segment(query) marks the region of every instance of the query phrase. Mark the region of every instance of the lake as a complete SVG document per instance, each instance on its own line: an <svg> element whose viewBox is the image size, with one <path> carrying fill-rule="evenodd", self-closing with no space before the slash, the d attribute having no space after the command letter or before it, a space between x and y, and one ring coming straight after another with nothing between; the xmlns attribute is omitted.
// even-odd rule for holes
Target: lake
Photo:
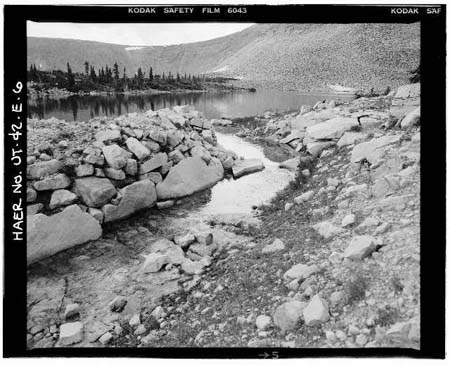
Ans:
<svg viewBox="0 0 450 365"><path fill-rule="evenodd" d="M321 94L303 94L289 91L267 90L262 90L253 93L249 92L231 92L175 94L145 95L113 95L91 96L74 96L59 99L41 98L28 100L28 117L43 119L54 117L70 121L78 120L85 121L98 116L115 116L128 113L145 111L149 109L153 110L180 105L192 104L208 118L237 117L260 115L267 111L285 111L298 110L301 105L312 105L321 99L347 100L351 97L345 95Z"/></svg>

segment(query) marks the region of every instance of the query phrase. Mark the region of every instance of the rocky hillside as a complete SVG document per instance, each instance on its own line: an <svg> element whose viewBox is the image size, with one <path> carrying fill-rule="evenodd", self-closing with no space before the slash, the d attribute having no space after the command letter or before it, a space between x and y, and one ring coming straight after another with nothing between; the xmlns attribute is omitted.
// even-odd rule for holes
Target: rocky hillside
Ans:
<svg viewBox="0 0 450 365"><path fill-rule="evenodd" d="M203 42L170 46L146 47L129 47L95 42L28 37L28 65L34 63L44 69L65 69L68 61L75 71L83 71L83 63L88 59L97 69L106 63L111 65L116 61L130 73L135 71L140 65L145 68L152 66L155 72L211 73L242 78L245 83L294 90L325 89L328 84L336 84L348 87L384 89L388 86L395 87L407 82L408 72L418 66L420 56L420 24L258 24L235 34Z"/></svg>

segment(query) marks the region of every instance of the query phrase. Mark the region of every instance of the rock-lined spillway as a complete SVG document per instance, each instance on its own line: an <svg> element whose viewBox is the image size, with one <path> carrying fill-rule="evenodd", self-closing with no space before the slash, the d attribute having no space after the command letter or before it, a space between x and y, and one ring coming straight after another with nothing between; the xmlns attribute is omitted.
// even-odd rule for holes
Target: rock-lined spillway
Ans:
<svg viewBox="0 0 450 365"><path fill-rule="evenodd" d="M38 121L29 120L29 128L40 124L40 131L60 129L56 136L46 138L44 143L35 144L32 136L29 146L27 163L28 263L33 262L75 245L99 238L101 234L101 224L116 221L127 217L140 210L152 207L157 204L160 209L173 205L176 199L189 195L212 186L223 178L225 172L234 166L237 155L219 146L211 123L198 112L188 107L176 107L138 114L130 114L113 119L93 119L86 123L70 124L60 120Z"/></svg>

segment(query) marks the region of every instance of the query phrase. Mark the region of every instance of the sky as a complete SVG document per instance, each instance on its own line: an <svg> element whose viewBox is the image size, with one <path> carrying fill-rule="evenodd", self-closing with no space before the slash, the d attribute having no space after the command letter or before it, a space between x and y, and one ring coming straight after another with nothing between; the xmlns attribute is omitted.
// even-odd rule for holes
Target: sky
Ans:
<svg viewBox="0 0 450 365"><path fill-rule="evenodd" d="M117 23L113 24L73 23L40 23L27 21L27 36L86 40L125 45L134 46L145 46L168 45L202 41L224 36L233 33L238 32L252 25L251 23L197 23L131 24L121 24Z"/></svg>

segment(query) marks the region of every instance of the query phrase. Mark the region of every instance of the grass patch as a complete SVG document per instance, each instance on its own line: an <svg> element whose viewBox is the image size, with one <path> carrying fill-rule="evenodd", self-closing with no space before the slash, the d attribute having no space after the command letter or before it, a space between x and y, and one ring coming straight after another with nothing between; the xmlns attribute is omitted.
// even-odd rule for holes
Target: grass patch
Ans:
<svg viewBox="0 0 450 365"><path fill-rule="evenodd" d="M365 298L367 287L368 289L369 283L368 279L362 272L357 272L347 284L345 289L347 301L348 304L353 304L351 303L357 302Z"/></svg>

